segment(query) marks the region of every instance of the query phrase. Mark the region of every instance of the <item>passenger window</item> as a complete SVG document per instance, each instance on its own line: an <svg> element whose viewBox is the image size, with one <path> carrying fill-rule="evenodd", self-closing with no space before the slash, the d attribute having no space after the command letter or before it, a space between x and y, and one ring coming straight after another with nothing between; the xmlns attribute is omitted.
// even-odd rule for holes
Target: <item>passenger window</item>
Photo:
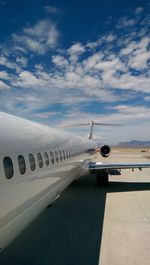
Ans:
<svg viewBox="0 0 150 265"><path fill-rule="evenodd" d="M21 155L19 155L18 158L18 162L20 174L25 174L26 170L26 166L24 157Z"/></svg>
<svg viewBox="0 0 150 265"><path fill-rule="evenodd" d="M54 164L54 156L52 151L50 151L50 155L51 163Z"/></svg>
<svg viewBox="0 0 150 265"><path fill-rule="evenodd" d="M63 150L62 150L63 156L64 161L66 157L65 155L65 151Z"/></svg>
<svg viewBox="0 0 150 265"><path fill-rule="evenodd" d="M71 159L71 149L69 149L69 156Z"/></svg>
<svg viewBox="0 0 150 265"><path fill-rule="evenodd" d="M12 161L10 157L4 157L3 162L4 168L5 176L7 179L11 179L13 176L14 172L13 165Z"/></svg>
<svg viewBox="0 0 150 265"><path fill-rule="evenodd" d="M71 148L70 150L70 154L71 158L73 157Z"/></svg>
<svg viewBox="0 0 150 265"><path fill-rule="evenodd" d="M56 162L59 162L58 152L56 150L55 152L55 156Z"/></svg>
<svg viewBox="0 0 150 265"><path fill-rule="evenodd" d="M39 166L41 169L43 166L43 162L42 155L39 153L37 153L37 155Z"/></svg>
<svg viewBox="0 0 150 265"><path fill-rule="evenodd" d="M68 158L70 158L70 150L68 148Z"/></svg>
<svg viewBox="0 0 150 265"><path fill-rule="evenodd" d="M29 158L30 168L33 172L34 171L36 167L35 163L35 159L33 155L31 154L29 154Z"/></svg>
<svg viewBox="0 0 150 265"><path fill-rule="evenodd" d="M49 166L49 158L47 152L44 153L44 154L46 166Z"/></svg>
<svg viewBox="0 0 150 265"><path fill-rule="evenodd" d="M70 152L68 148L68 158L70 158Z"/></svg>
<svg viewBox="0 0 150 265"><path fill-rule="evenodd" d="M61 162L62 160L62 155L61 151L59 151L59 156Z"/></svg>
<svg viewBox="0 0 150 265"><path fill-rule="evenodd" d="M68 154L67 149L65 150L66 154L66 159L68 159Z"/></svg>

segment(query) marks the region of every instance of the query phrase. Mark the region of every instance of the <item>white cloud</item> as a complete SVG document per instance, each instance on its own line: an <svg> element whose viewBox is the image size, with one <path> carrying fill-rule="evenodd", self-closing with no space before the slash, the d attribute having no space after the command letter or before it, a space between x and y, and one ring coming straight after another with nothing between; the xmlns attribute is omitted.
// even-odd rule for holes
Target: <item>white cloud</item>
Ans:
<svg viewBox="0 0 150 265"><path fill-rule="evenodd" d="M150 115L150 108L142 106L137 106L123 105L119 105L111 108L115 110L117 110L119 114L120 113L124 115L124 119L126 116L126 119L134 119L136 116L136 119L142 118L143 119L149 119Z"/></svg>
<svg viewBox="0 0 150 265"><path fill-rule="evenodd" d="M118 24L117 27L117 28L121 29L119 28L126 27L124 28L128 27L131 27L135 25L136 24L136 20L134 19L129 19L128 17L124 17L120 19Z"/></svg>
<svg viewBox="0 0 150 265"><path fill-rule="evenodd" d="M100 52L96 53L92 55L83 61L83 64L86 70L91 70L89 69L95 68L98 63L103 60L104 56L104 54Z"/></svg>
<svg viewBox="0 0 150 265"><path fill-rule="evenodd" d="M27 89L34 88L44 87L45 83L45 81L35 76L35 75L28 71L22 71L19 75L18 79L15 80L17 81L14 81L13 85L15 86L27 88Z"/></svg>
<svg viewBox="0 0 150 265"><path fill-rule="evenodd" d="M125 124L123 125L131 124L135 125L135 124L139 123L141 124L145 122L145 120L149 120L150 116L150 108L142 106L122 105L117 105L113 107L109 107L108 109L111 109L115 111L114 113L106 114L108 115L104 114L94 113L94 117L93 118L93 113L89 113L76 109L69 112L65 115L66 120L63 120L61 124L62 126L72 124L72 120L74 124L83 123L89 122L94 119L95 122L107 123L120 124Z"/></svg>
<svg viewBox="0 0 150 265"><path fill-rule="evenodd" d="M8 57L3 55L3 53L0 57L0 65L10 70L14 70L18 73L21 72L22 68L23 66L23 68L27 66L28 59L24 57L17 57L15 60L14 58L12 59L10 55L10 59L8 54Z"/></svg>
<svg viewBox="0 0 150 265"><path fill-rule="evenodd" d="M148 37L144 37L137 41L133 41L128 44L125 48L121 49L120 54L120 56L126 56L126 61L128 61L128 66L137 70L141 70L149 68L148 67L148 63L147 65L149 58L150 60L150 53L148 50L148 46L150 42L150 38Z"/></svg>
<svg viewBox="0 0 150 265"><path fill-rule="evenodd" d="M16 59L16 63L17 63L22 67L27 67L28 61L28 59L22 56L23 57L17 57Z"/></svg>
<svg viewBox="0 0 150 265"><path fill-rule="evenodd" d="M36 69L40 71L44 71L44 69L42 64L35 64L35 69Z"/></svg>
<svg viewBox="0 0 150 265"><path fill-rule="evenodd" d="M0 65L4 66L8 68L12 69L16 68L16 65L14 63L10 62L6 56L2 55L0 57Z"/></svg>
<svg viewBox="0 0 150 265"><path fill-rule="evenodd" d="M55 114L55 110L44 112L42 111L45 107L55 103L63 104L69 110L56 116L56 121L63 119L62 123L79 122L83 122L91 120L94 116L96 121L109 122L118 122L127 124L127 130L133 130L131 133L134 137L134 130L133 123L138 131L142 126L147 126L150 115L149 109L144 107L145 101L149 101L150 96L150 74L148 62L150 57L149 49L149 44L150 40L146 32L144 24L137 27L135 18L132 19L125 17L119 21L119 24L126 33L122 35L115 30L107 33L103 36L99 36L95 41L84 43L76 43L72 45L67 49L55 49L55 53L48 55L51 60L47 65L42 59L45 57L40 56L40 63L37 58L35 65L33 58L33 52L37 55L46 55L47 52L58 44L58 39L59 33L54 23L47 20L43 20L32 26L25 27L20 33L13 35L14 45L8 54L1 53L0 62L2 69L0 76L2 80L0 84L1 95L0 100L1 108L10 112L15 113L18 108L21 115L30 116L34 118L47 119L50 121ZM84 113L80 108L94 103L100 106L98 112L101 113L101 106L106 105L107 115L95 113L89 109L93 113ZM139 98L141 95L141 107L124 105L124 103L129 99ZM114 129L115 133L115 138L117 141L124 130L118 128L118 130ZM108 136L109 129L102 129L102 132ZM28 50L31 56L28 58ZM116 104L114 108L109 107ZM8 90L4 94L3 90ZM11 91L10 87L14 88ZM141 12L140 10L135 12Z"/></svg>
<svg viewBox="0 0 150 265"><path fill-rule="evenodd" d="M81 43L78 43L74 44L67 50L70 57L69 58L73 63L74 61L74 63L78 61L80 55L84 53L85 52L85 48Z"/></svg>
<svg viewBox="0 0 150 265"><path fill-rule="evenodd" d="M120 52L120 55L127 55L134 52L135 49L137 49L137 43L135 41L131 41L127 46L122 48Z"/></svg>
<svg viewBox="0 0 150 265"><path fill-rule="evenodd" d="M0 79L0 90L6 90L10 89L10 87L2 81Z"/></svg>
<svg viewBox="0 0 150 265"><path fill-rule="evenodd" d="M92 50L100 46L102 42L102 40L98 39L98 40L93 42L89 42L86 44L86 48L88 48Z"/></svg>
<svg viewBox="0 0 150 265"><path fill-rule="evenodd" d="M58 115L60 113L56 112L40 112L35 114L34 114L31 116L36 117L42 119L47 119L51 117L52 116Z"/></svg>
<svg viewBox="0 0 150 265"><path fill-rule="evenodd" d="M64 57L60 55L55 55L57 56L52 56L52 62L56 65L60 67L67 67L68 66L68 62Z"/></svg>
<svg viewBox="0 0 150 265"><path fill-rule="evenodd" d="M138 15L145 9L143 7L139 7L135 9L135 13Z"/></svg>
<svg viewBox="0 0 150 265"><path fill-rule="evenodd" d="M59 14L59 15L63 13L63 11L53 6L49 5L47 5L46 7L45 5L45 10L50 14Z"/></svg>
<svg viewBox="0 0 150 265"><path fill-rule="evenodd" d="M146 96L145 95L144 100L149 101L150 101L150 96Z"/></svg>
<svg viewBox="0 0 150 265"><path fill-rule="evenodd" d="M138 70L142 70L147 68L148 66L148 64L147 63L150 58L150 52L144 52L140 54L139 54L136 56L132 56L129 60L129 65L130 67Z"/></svg>
<svg viewBox="0 0 150 265"><path fill-rule="evenodd" d="M119 58L115 58L111 60L107 60L99 62L95 67L97 69L105 71L103 72L107 71L105 72L112 70L110 71L116 72L116 70L120 70L124 71L125 70L125 66L124 65Z"/></svg>
<svg viewBox="0 0 150 265"><path fill-rule="evenodd" d="M58 42L59 34L58 30L56 28L55 24L51 22L48 20L42 20L33 26L24 28L22 33L18 34L13 34L12 37L15 44L15 48L17 49L17 47L21 48L26 49L35 53L41 54L45 54L48 50L52 49L57 46Z"/></svg>
<svg viewBox="0 0 150 265"><path fill-rule="evenodd" d="M113 42L116 38L117 36L113 34L109 34L105 36L104 35L104 40L106 40L108 42Z"/></svg>
<svg viewBox="0 0 150 265"><path fill-rule="evenodd" d="M81 43L77 43L73 45L68 49L68 52L70 55L75 54L83 54L81 53L85 52L85 48Z"/></svg>
<svg viewBox="0 0 150 265"><path fill-rule="evenodd" d="M5 71L0 71L0 79L6 80L10 80L10 75Z"/></svg>

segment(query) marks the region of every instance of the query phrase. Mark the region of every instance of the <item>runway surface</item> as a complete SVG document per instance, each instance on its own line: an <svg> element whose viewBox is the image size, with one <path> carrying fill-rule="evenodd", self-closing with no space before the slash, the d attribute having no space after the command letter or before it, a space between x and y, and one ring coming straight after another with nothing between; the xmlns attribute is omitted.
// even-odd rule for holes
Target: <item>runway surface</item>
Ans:
<svg viewBox="0 0 150 265"><path fill-rule="evenodd" d="M86 176L74 182L66 189L62 195L52 206L48 208L0 255L0 265L99 265L122 265L126 264L139 265L150 265L150 173L150 169L145 169L142 171L136 170L133 172L130 170L122 170L122 175L110 176L110 185L107 187L97 187L94 175L90 176ZM141 152L141 149L116 149L112 152L112 156L104 160L106 162L148 162L150 158L150 153L147 149L146 152ZM102 160L99 154L97 161Z"/></svg>

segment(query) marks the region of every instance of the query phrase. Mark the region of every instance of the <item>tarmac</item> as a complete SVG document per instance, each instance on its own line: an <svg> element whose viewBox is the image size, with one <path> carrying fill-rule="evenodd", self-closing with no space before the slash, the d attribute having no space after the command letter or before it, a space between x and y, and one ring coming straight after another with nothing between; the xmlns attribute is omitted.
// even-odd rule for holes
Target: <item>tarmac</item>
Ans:
<svg viewBox="0 0 150 265"><path fill-rule="evenodd" d="M118 176L111 176L110 186L118 185L118 189L107 192L106 201L101 246L99 264L102 265L126 265L124 264L133 265L150 265L150 248L149 250L150 242L150 169L143 169L143 171L136 170L133 172L130 170L122 170L122 175ZM142 161L145 162L150 162L149 152L141 152L141 149L126 149L123 153L120 149L122 155L119 158L119 150L114 153L112 160L118 162L124 161L129 162L133 161L138 162Z"/></svg>
<svg viewBox="0 0 150 265"><path fill-rule="evenodd" d="M108 187L96 187L96 177L93 175L86 176L73 182L54 203L51 207L47 208L22 234L12 242L0 256L0 265L125 265L150 265L150 169L144 169L140 171L136 169L133 173L132 170L122 170L120 175L114 175L109 177L110 182ZM106 162L150 162L150 149L142 150L147 152L141 152L141 149L114 149L111 156L103 160ZM97 160L102 161L101 156L97 154Z"/></svg>

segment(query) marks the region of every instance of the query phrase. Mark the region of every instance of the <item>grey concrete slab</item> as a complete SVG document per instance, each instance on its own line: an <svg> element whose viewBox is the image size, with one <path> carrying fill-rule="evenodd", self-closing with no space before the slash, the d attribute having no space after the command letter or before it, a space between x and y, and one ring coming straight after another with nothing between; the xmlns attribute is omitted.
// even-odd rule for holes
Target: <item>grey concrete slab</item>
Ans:
<svg viewBox="0 0 150 265"><path fill-rule="evenodd" d="M119 188L117 193L112 191L107 194L106 201L103 228L99 265L126 265L124 264L132 265L142 265L140 264L149 265L150 263L150 213L150 169L144 169L143 172L135 170L132 174L130 170L123 170L121 176L113 176L111 179L112 183L114 182L122 184L122 188L126 186L126 190L119 192ZM132 150L132 159L137 162L142 160L143 162L148 160L144 157L140 157L139 150L135 151L134 149L135 157ZM125 160L126 162L130 162L130 157L126 155L124 159L122 154L121 160ZM115 161L117 159L116 156L111 160Z"/></svg>

